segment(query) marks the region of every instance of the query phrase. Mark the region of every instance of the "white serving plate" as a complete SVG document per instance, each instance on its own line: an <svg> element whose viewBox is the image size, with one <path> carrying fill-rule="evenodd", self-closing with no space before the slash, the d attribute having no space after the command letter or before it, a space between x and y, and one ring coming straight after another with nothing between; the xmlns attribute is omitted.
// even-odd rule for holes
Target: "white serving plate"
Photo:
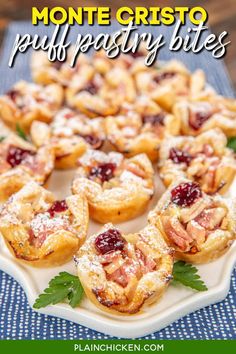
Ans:
<svg viewBox="0 0 236 354"><path fill-rule="evenodd" d="M225 298L229 290L231 273L233 269L236 259L236 242L225 255L219 259L209 264L198 266L199 273L206 284L209 290L204 292L196 292L190 289L180 285L176 286L169 286L161 301L143 309L141 313L130 316L116 315L109 314L98 309L85 297L79 307L75 309L66 304L59 304L40 309L39 312L45 314L55 316L66 319L90 328L113 336L127 338L134 338L148 335L161 329L182 317L188 314L206 306L220 301ZM35 300L42 291L47 287L49 280L61 271L67 271L71 273L76 274L74 262L72 261L60 267L43 269L38 269L23 265L17 262L6 247L2 239L0 237L0 269L14 277L22 286L27 296L31 308ZM49 183L49 189L53 191L60 199L70 194L70 185L75 171L58 171L53 173ZM117 225L123 232L134 232L139 230L145 226L146 222L147 213L140 217L128 222ZM157 190L149 209L153 208L159 196L163 193L164 189L157 175L155 181ZM90 223L88 235L92 234L100 229L101 225L91 221ZM235 196L236 186L236 179L233 187L231 187L230 194Z"/></svg>

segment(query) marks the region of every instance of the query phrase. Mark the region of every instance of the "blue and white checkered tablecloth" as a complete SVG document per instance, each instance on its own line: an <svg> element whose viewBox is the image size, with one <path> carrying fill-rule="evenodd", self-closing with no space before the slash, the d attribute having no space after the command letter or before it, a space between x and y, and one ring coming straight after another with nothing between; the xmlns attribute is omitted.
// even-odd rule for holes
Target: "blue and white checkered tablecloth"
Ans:
<svg viewBox="0 0 236 354"><path fill-rule="evenodd" d="M8 275L0 271L0 339L103 339L111 337L62 319L43 315L33 311L29 306L24 292L18 283ZM226 299L220 303L209 306L185 317L168 326L169 327L144 338L151 339L236 339L236 325L235 321L236 315L236 271L233 272L230 291ZM40 26L34 27L29 23L25 22L12 23L7 32L1 57L0 76L0 94L20 79L30 79L29 67L28 65L29 53L18 56L13 69L8 68L7 65L11 48L17 33L37 33L41 35L50 33L53 28ZM233 91L226 71L223 62L212 58L211 53L203 51L197 55L191 53L177 52L170 52L166 49L162 49L159 56L161 60L169 59L174 57L184 61L191 70L201 67L206 72L208 82L215 87L218 92L229 96L233 96ZM142 27L140 31L149 31L156 35L162 32L167 42L171 35L173 27L164 27L152 28ZM101 29L96 26L88 27L84 26L75 28L70 32L70 36L74 38L78 32L84 34L90 32L96 35ZM121 27L115 24L111 27L103 27L102 32L111 32Z"/></svg>

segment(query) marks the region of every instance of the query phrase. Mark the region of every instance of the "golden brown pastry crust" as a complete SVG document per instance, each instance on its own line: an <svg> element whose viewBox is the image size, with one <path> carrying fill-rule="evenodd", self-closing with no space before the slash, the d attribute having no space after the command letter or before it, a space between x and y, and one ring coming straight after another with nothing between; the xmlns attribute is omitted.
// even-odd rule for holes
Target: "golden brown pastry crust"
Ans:
<svg viewBox="0 0 236 354"><path fill-rule="evenodd" d="M195 184L189 180L180 178L168 188L159 201L153 211L150 212L148 218L149 223L157 227L166 241L170 246L175 248L175 257L182 260L193 263L207 263L214 260L222 255L228 250L235 238L236 222L236 204L235 200L229 200L217 195L211 196L207 195L203 192L190 206L182 205L184 206L177 205L173 198L172 194L176 187L183 186L183 184ZM188 201L191 196L188 192Z"/></svg>
<svg viewBox="0 0 236 354"><path fill-rule="evenodd" d="M228 190L236 174L236 163L234 154L232 150L227 148L227 140L222 131L216 128L205 132L195 137L188 137L184 136L172 137L167 138L162 144L160 150L159 170L160 176L167 187L179 177L186 177L199 183L203 191L208 194L212 194L216 192L223 194Z"/></svg>
<svg viewBox="0 0 236 354"><path fill-rule="evenodd" d="M55 154L55 165L57 169L76 168L78 158L82 156L88 148L100 149L105 141L104 122L103 118L95 118L92 120L81 114L67 108L64 108L55 115L53 122L49 125L42 122L34 121L31 127L31 137L35 145L39 147L46 142L53 147Z"/></svg>
<svg viewBox="0 0 236 354"><path fill-rule="evenodd" d="M150 68L144 67L143 70L139 70L135 75L135 79L138 92L139 93L147 95L156 102L164 109L167 111L171 111L174 104L179 100L189 97L196 96L200 93L205 90L205 76L202 70L198 70L191 74L181 62L174 60L162 64L158 67Z"/></svg>
<svg viewBox="0 0 236 354"><path fill-rule="evenodd" d="M181 123L181 133L184 135L191 135L196 136L205 131L216 128L220 128L224 133L227 137L236 136L236 127L235 123L236 115L236 99L229 99L219 95L214 94L205 97L204 95L195 99L187 100L189 101L184 100L176 104L173 108L173 113L177 119L180 119Z"/></svg>
<svg viewBox="0 0 236 354"><path fill-rule="evenodd" d="M114 88L110 87L107 79L98 73L92 65L88 65L84 67L79 76L75 74L72 78L65 91L66 97L66 101L69 106L78 110L83 113L92 118L100 116L106 116L111 114L115 114L119 108L118 104L116 101L122 97L118 97L117 93ZM108 73L108 79L110 74ZM101 92L103 89L103 93Z"/></svg>
<svg viewBox="0 0 236 354"><path fill-rule="evenodd" d="M12 196L3 206L0 213L0 230L8 247L17 260L26 264L37 267L48 267L60 265L70 260L75 252L77 251L85 239L88 225L88 209L86 199L82 196L77 195L67 197L63 203L66 203L66 209L59 211L55 206L56 201L52 193L44 189L34 182L30 182L17 193Z"/></svg>
<svg viewBox="0 0 236 354"><path fill-rule="evenodd" d="M14 193L21 189L25 184L32 180L33 180L42 185L46 183L53 170L55 158L53 148L49 145L42 145L37 151L32 144L22 139L13 133L10 133L0 144L0 201L5 201Z"/></svg>
<svg viewBox="0 0 236 354"><path fill-rule="evenodd" d="M73 46L68 49L67 58L65 62L56 61L52 62L48 60L48 56L46 52L40 51L35 51L32 53L30 65L31 67L31 72L34 82L41 85L46 85L54 83L57 83L65 87L68 85L74 75L79 76L83 70L84 66L91 65L91 58L81 53L77 59L74 67L71 67L71 62L74 51L75 48Z"/></svg>
<svg viewBox="0 0 236 354"><path fill-rule="evenodd" d="M72 185L72 191L74 194L84 192L88 200L90 215L93 219L102 223L109 222L122 222L133 218L138 215L142 214L146 209L153 194L153 190L154 186L153 181L154 172L151 163L145 154L141 154L129 159L124 159L121 154L113 152L106 154L100 151L96 151L88 150L83 157L79 159L80 166L77 171L77 173Z"/></svg>
<svg viewBox="0 0 236 354"><path fill-rule="evenodd" d="M112 145L120 152L129 157L142 153L146 153L151 160L154 161L158 158L161 141L168 135L176 135L179 133L180 125L180 121L170 114L162 110L155 102L144 96L140 96L133 104L123 104L119 114L120 115L107 117L105 122L107 138Z"/></svg>
<svg viewBox="0 0 236 354"><path fill-rule="evenodd" d="M52 84L45 87L23 81L21 81L13 86L13 88L4 95L0 96L0 115L5 124L6 124L15 131L17 124L26 131L28 131L33 121L38 120L48 122L52 120L54 114L60 107L62 103L64 94L61 86L57 84Z"/></svg>
<svg viewBox="0 0 236 354"><path fill-rule="evenodd" d="M166 289L171 278L173 262L173 250L168 247L161 236L158 230L154 227L149 225L137 233L125 235L119 233L112 224L106 224L99 233L90 237L81 248L77 256L76 260L78 275L88 298L98 307L108 312L119 314L133 314L138 312L143 306L158 301ZM101 253L95 245L96 238L105 232L110 232L112 231L120 234L124 244L119 250L111 251L108 253Z"/></svg>

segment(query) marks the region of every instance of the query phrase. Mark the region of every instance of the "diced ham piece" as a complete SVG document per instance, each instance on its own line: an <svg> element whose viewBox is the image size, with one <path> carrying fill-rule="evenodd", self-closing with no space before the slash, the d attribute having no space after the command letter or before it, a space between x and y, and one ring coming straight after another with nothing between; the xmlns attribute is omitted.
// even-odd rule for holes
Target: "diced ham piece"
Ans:
<svg viewBox="0 0 236 354"><path fill-rule="evenodd" d="M206 209L197 217L196 217L195 221L207 230L213 230L218 227L221 223L223 219L226 215L227 213L226 209L220 207L216 207L218 208Z"/></svg>
<svg viewBox="0 0 236 354"><path fill-rule="evenodd" d="M180 249L185 252L189 250L190 249L190 245L193 241L193 239L187 232L177 218L173 218L165 217L166 218L162 218L162 220L165 232L169 239Z"/></svg>

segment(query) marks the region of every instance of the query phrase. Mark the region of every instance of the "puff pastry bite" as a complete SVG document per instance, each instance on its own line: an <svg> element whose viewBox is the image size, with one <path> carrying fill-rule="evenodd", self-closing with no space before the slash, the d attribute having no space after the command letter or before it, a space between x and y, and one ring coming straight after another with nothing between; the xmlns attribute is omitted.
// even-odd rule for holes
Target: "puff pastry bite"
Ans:
<svg viewBox="0 0 236 354"><path fill-rule="evenodd" d="M158 228L166 241L169 245L175 248L175 254L176 258L189 262L196 263L206 263L212 261L225 253L229 248L235 238L236 224L236 201L223 198L217 194L210 196L204 193L201 189L198 183L185 179L177 179L167 190L162 196L154 210L149 213L148 219L150 223Z"/></svg>
<svg viewBox="0 0 236 354"><path fill-rule="evenodd" d="M54 150L48 145L44 145L37 150L33 145L12 133L5 137L0 144L0 201L4 201L14 193L16 192L32 179L40 184L44 184L52 172L54 167Z"/></svg>
<svg viewBox="0 0 236 354"><path fill-rule="evenodd" d="M37 121L34 121L31 127L31 137L34 144L38 147L45 143L45 141L52 145L55 152L55 165L57 169L76 168L78 158L83 155L87 148L100 149L105 141L104 122L104 118L98 118L90 119L85 116L70 109L64 108L55 115L53 122L49 126L45 123Z"/></svg>
<svg viewBox="0 0 236 354"><path fill-rule="evenodd" d="M168 247L157 229L150 225L137 233L125 235L111 224L106 224L100 232L90 237L80 249L75 260L77 265L78 275L88 298L97 306L103 310L123 314L132 314L137 312L145 305L150 304L158 300L166 289L168 284L172 277L173 257L173 250Z"/></svg>
<svg viewBox="0 0 236 354"><path fill-rule="evenodd" d="M103 76L95 70L95 68L91 66L85 66L79 75L73 75L73 76L65 91L67 104L71 107L76 109L85 114L89 117L93 118L99 116L105 116L116 113L119 108L114 100L116 97L109 92L109 97L101 93L101 90L104 90L105 80Z"/></svg>
<svg viewBox="0 0 236 354"><path fill-rule="evenodd" d="M173 115L166 112L162 109L156 103L145 96L141 96L136 100L134 104L123 104L119 114L120 115L107 117L105 122L107 138L112 145L119 151L129 157L141 153L146 153L151 160L154 161L158 158L160 145L163 139L170 134L175 135L179 133L180 125L180 121L173 116Z"/></svg>
<svg viewBox="0 0 236 354"><path fill-rule="evenodd" d="M7 245L12 253L18 260L30 265L42 267L54 266L62 264L69 260L78 249L83 242L86 236L88 221L88 209L86 199L82 196L77 195L68 197L64 200L55 200L53 194L34 182L30 182L17 193L11 196L10 198L3 206L0 213L0 230Z"/></svg>
<svg viewBox="0 0 236 354"><path fill-rule="evenodd" d="M168 186L179 177L185 177L198 182L205 193L212 194L218 192L222 194L226 192L230 186L236 174L236 164L235 155L232 150L227 148L227 140L223 132L217 128L204 132L196 137L184 136L172 137L165 140L162 144L160 150L159 173L166 187Z"/></svg>
<svg viewBox="0 0 236 354"><path fill-rule="evenodd" d="M202 132L217 127L221 129L228 137L236 135L236 127L235 123L236 117L236 100L223 97L219 95L211 95L207 97L202 96L202 98L179 102L173 107L173 113L177 118L181 120L181 130L182 134L187 135L191 135L196 136Z"/></svg>
<svg viewBox="0 0 236 354"><path fill-rule="evenodd" d="M53 83L58 83L66 87L74 75L80 75L83 70L85 66L91 65L91 61L90 57L81 53L78 57L75 63L74 67L71 67L71 62L74 52L75 47L71 46L68 51L67 59L63 62L57 60L53 62L49 61L47 53L43 51L35 51L32 53L30 67L31 65L31 73L34 81L39 84L43 85L47 85Z"/></svg>
<svg viewBox="0 0 236 354"><path fill-rule="evenodd" d="M156 68L149 68L142 70L140 70L136 73L135 78L138 92L149 96L166 110L171 111L173 105L180 99L197 95L203 90L205 89L205 77L202 70L197 70L193 73L190 73L184 65L180 61L172 60L160 65Z"/></svg>
<svg viewBox="0 0 236 354"><path fill-rule="evenodd" d="M61 106L63 98L63 90L61 86L56 84L52 84L45 87L23 81L20 81L10 90L5 94L0 97L0 116L5 123L13 129L16 129L16 125L19 124L24 129L28 131L32 122L37 119L41 121L50 122L52 119L54 114Z"/></svg>
<svg viewBox="0 0 236 354"><path fill-rule="evenodd" d="M154 192L154 185L153 180L154 172L150 161L145 154L141 154L129 159L125 159L122 154L114 152L105 153L100 151L88 150L79 160L79 167L75 178L72 185L72 191L74 194L84 192L88 200L90 215L93 219L102 223L109 222L121 222L131 219L145 211Z"/></svg>

